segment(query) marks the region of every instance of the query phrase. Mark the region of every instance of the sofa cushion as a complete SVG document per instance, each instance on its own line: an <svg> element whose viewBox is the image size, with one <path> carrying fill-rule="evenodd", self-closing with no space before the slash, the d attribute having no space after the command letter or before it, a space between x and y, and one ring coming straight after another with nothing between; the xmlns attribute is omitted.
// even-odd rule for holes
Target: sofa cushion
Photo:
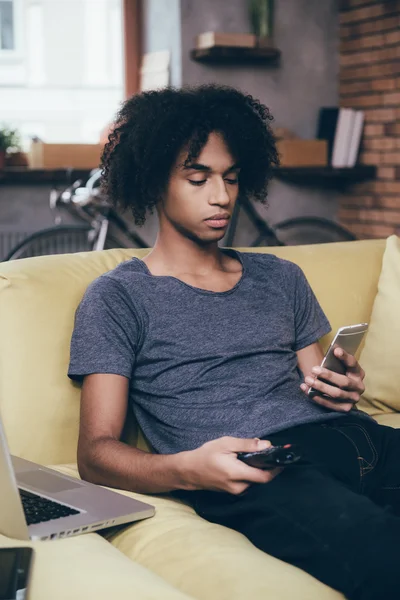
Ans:
<svg viewBox="0 0 400 600"><path fill-rule="evenodd" d="M30 258L0 264L0 409L11 449L14 454L43 464L75 461L78 431L80 387L67 378L70 338L72 333L75 311L89 283L95 278L133 256L143 257L149 250L117 249L108 251ZM368 320L376 292L385 242L381 239L297 247L243 249L258 252L270 252L299 264L303 269L335 330L340 326ZM131 443L146 448L145 442L132 419L127 430ZM326 346L331 336L326 336L322 343Z"/></svg>
<svg viewBox="0 0 400 600"><path fill-rule="evenodd" d="M400 238L394 235L388 238L378 285L378 292L373 305L369 328L363 350L360 358L360 362L366 372L365 382L366 388L363 398L373 409L367 412L387 412L400 411Z"/></svg>
<svg viewBox="0 0 400 600"><path fill-rule="evenodd" d="M341 600L343 596L303 571L264 553L251 544L242 534L221 526L210 523L199 517L191 507L167 495L150 496L122 491L119 492L152 504L156 507L156 516L130 525L111 529L105 534L112 545L128 557L155 573L183 592L199 600L243 600L251 598L269 598L273 600L310 600L314 598L320 600ZM58 471L71 476L78 476L75 465L56 466Z"/></svg>
<svg viewBox="0 0 400 600"><path fill-rule="evenodd" d="M379 424L395 428L400 428L400 413L379 413L381 414L377 414L373 417Z"/></svg>
<svg viewBox="0 0 400 600"><path fill-rule="evenodd" d="M147 250L118 250L37 257L1 263L0 268L0 410L12 454L44 464L76 461L79 414L80 387L69 380L67 376L70 342L76 309L87 287L91 281L133 255L144 256ZM136 437L131 443L137 443Z"/></svg>
<svg viewBox="0 0 400 600"><path fill-rule="evenodd" d="M131 598L137 600L190 600L190 597L179 591L156 575L123 555L98 534L87 534L76 537L48 542L23 542L23 546L30 546L35 550L30 588L29 600L84 600L93 599L97 600L126 599ZM21 540L12 540L0 535L0 548L5 547L21 546Z"/></svg>

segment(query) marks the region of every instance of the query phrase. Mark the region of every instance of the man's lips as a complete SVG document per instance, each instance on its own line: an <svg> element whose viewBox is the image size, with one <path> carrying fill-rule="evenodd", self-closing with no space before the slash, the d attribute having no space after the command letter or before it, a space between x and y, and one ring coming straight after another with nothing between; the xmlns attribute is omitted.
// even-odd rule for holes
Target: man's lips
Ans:
<svg viewBox="0 0 400 600"><path fill-rule="evenodd" d="M219 214L213 215L213 216L205 220L211 227L219 228L224 227L228 224L230 217L230 215L225 213L221 213Z"/></svg>
<svg viewBox="0 0 400 600"><path fill-rule="evenodd" d="M217 228L221 228L225 227L228 223L229 221L229 217L221 217L217 218L213 217L215 218L206 219L206 223L207 223L212 227Z"/></svg>

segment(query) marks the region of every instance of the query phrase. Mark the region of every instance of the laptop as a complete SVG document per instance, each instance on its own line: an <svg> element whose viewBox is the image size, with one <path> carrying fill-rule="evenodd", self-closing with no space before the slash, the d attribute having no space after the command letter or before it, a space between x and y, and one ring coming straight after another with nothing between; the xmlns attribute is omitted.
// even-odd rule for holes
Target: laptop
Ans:
<svg viewBox="0 0 400 600"><path fill-rule="evenodd" d="M12 456L9 451L3 427L0 418L0 486L1 492L0 533L9 537L24 540L50 540L77 535L152 517L155 513L155 508L151 505L128 497L93 484L60 474L55 471L24 459Z"/></svg>

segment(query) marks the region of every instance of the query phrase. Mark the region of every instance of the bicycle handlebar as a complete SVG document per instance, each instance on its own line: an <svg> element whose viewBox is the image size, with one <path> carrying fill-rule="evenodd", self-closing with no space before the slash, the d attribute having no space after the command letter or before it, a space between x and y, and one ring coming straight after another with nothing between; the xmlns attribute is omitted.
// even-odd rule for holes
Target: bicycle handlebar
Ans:
<svg viewBox="0 0 400 600"><path fill-rule="evenodd" d="M95 185L101 178L101 169L97 169L92 171L90 177L84 186L82 186L82 180L77 180L62 191L53 188L50 193L49 204L52 211L56 210L60 203L66 205L72 202L72 203L83 207L92 202L96 199L101 198L100 190L96 189Z"/></svg>
<svg viewBox="0 0 400 600"><path fill-rule="evenodd" d="M49 204L52 211L56 213L55 222L58 226L62 220L59 210L62 206L74 215L79 217L83 220L92 224L98 221L102 221L105 215L101 207L108 210L112 208L107 200L102 194L99 187L95 188L95 184L100 180L101 174L101 170L97 169L91 172L90 176L85 185L82 186L82 180L77 180L62 191L53 188L50 193Z"/></svg>
<svg viewBox="0 0 400 600"><path fill-rule="evenodd" d="M99 187L95 187L95 184L99 182L101 177L101 169L96 169L91 175L84 187L78 187L75 191L72 197L72 202L81 206L85 206L95 201L105 205L109 204L104 198L101 192Z"/></svg>
<svg viewBox="0 0 400 600"><path fill-rule="evenodd" d="M98 182L100 180L101 176L101 170L97 169L91 176L87 182L86 185L87 190L88 188L89 193L93 193L94 189L94 184Z"/></svg>
<svg viewBox="0 0 400 600"><path fill-rule="evenodd" d="M77 189L81 186L83 180L76 180L75 182L66 188L61 192L54 188L52 188L50 192L49 203L52 210L56 209L59 202L66 204L70 202L72 197Z"/></svg>

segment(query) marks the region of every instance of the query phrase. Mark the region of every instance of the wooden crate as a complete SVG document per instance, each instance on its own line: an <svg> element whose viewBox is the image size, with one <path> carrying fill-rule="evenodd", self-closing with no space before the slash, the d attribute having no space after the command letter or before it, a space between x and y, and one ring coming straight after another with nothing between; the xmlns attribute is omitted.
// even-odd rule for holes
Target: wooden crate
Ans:
<svg viewBox="0 0 400 600"><path fill-rule="evenodd" d="M196 49L202 49L211 48L216 46L233 47L243 47L254 48L257 44L257 39L255 35L247 33L236 33L214 32L205 32L200 34L196 38Z"/></svg>
<svg viewBox="0 0 400 600"><path fill-rule="evenodd" d="M277 140L277 149L279 153L282 167L299 167L326 166L328 163L328 149L326 140L313 140L291 139Z"/></svg>
<svg viewBox="0 0 400 600"><path fill-rule="evenodd" d="M98 167L100 163L100 158L103 146L99 144L57 144L40 142L32 142L31 148L28 154L29 167L33 169L44 169L71 168L90 169Z"/></svg>

